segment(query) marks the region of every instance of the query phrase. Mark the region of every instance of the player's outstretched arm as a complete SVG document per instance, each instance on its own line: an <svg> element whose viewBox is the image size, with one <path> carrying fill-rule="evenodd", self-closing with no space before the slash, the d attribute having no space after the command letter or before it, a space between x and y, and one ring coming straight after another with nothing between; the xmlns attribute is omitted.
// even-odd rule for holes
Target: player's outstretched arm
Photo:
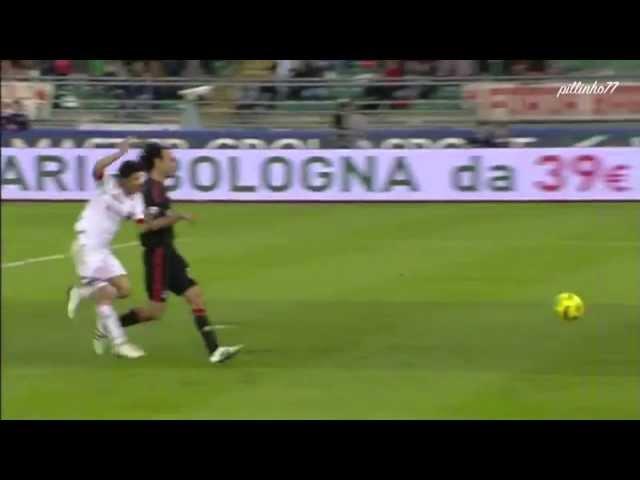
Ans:
<svg viewBox="0 0 640 480"><path fill-rule="evenodd" d="M185 220L189 222L193 222L196 220L196 216L192 214L188 213L186 213L178 212L174 210L170 210L169 213L171 215L175 215L181 217L181 219Z"/></svg>
<svg viewBox="0 0 640 480"><path fill-rule="evenodd" d="M108 167L127 153L133 140L134 139L128 138L121 142L118 146L118 151L101 159L94 165L93 172L93 176L95 180L101 180L104 176L105 171Z"/></svg>

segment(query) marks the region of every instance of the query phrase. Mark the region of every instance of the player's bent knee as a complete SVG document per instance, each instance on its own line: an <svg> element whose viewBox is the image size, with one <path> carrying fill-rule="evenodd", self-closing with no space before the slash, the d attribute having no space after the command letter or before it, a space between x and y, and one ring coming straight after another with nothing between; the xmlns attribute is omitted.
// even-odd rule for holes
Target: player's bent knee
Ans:
<svg viewBox="0 0 640 480"><path fill-rule="evenodd" d="M106 283L105 284L98 286L95 292L95 298L97 304L111 304L118 294L117 290L112 286Z"/></svg>
<svg viewBox="0 0 640 480"><path fill-rule="evenodd" d="M204 302L203 293L201 289L198 285L194 285L187 290L183 295L185 299L190 306L194 308L204 308Z"/></svg>
<svg viewBox="0 0 640 480"><path fill-rule="evenodd" d="M120 286L117 290L117 297L121 299L129 297L131 294L131 289L129 285L125 285L127 286Z"/></svg>
<svg viewBox="0 0 640 480"><path fill-rule="evenodd" d="M193 309L203 309L205 308L204 301L202 297L185 297L186 300L188 305Z"/></svg>
<svg viewBox="0 0 640 480"><path fill-rule="evenodd" d="M127 276L121 276L111 279L110 284L116 289L118 298L126 298L130 296L131 292L131 286L129 280Z"/></svg>

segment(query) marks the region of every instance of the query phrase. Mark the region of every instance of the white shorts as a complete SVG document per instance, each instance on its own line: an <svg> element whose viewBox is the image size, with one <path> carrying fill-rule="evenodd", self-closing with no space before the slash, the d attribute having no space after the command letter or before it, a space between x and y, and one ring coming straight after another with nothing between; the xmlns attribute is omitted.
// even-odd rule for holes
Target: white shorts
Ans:
<svg viewBox="0 0 640 480"><path fill-rule="evenodd" d="M83 284L88 284L107 281L112 278L123 275L128 275L120 262L109 249L99 249L88 247L77 240L73 242L71 250L75 266L76 271Z"/></svg>

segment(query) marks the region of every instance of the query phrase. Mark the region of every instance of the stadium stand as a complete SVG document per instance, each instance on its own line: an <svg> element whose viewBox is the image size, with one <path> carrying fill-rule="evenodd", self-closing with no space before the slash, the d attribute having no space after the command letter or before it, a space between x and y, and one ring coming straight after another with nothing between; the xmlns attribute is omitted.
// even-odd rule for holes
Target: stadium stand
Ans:
<svg viewBox="0 0 640 480"><path fill-rule="evenodd" d="M395 60L383 61L369 60L305 61L283 60L140 60L134 61L106 60L2 61L2 80L36 80L49 83L56 87L50 116L35 119L37 125L55 126L91 122L123 122L180 123L188 106L178 92L186 88L211 84L211 92L196 103L203 126L234 125L266 125L277 127L323 125L327 123L338 99L349 98L360 108L367 110L372 125L416 125L435 123L457 124L471 121L468 104L464 100L462 87L466 81L483 81L532 76L542 79L547 75L640 75L640 60L490 60L482 61L460 60Z"/></svg>

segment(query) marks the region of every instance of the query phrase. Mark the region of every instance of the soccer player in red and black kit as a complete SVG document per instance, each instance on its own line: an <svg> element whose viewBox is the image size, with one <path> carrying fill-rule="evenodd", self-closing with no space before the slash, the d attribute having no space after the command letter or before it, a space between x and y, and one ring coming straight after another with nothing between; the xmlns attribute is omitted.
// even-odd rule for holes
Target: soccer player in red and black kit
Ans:
<svg viewBox="0 0 640 480"><path fill-rule="evenodd" d="M219 345L214 329L208 320L201 288L188 274L188 264L175 248L173 225L182 220L192 221L192 217L187 214L178 213L172 210L164 181L175 174L177 167L176 159L169 150L158 144L152 143L146 145L140 157L140 162L149 175L143 187L145 206L145 216L148 221L162 219L161 227L141 234L140 238L144 251L144 261L147 293L150 301L146 308L134 308L120 317L121 324L125 327L160 318L166 309L166 300L169 292L184 297L192 310L195 324L204 341L211 363L220 363L234 356L242 347L241 345L227 347Z"/></svg>

